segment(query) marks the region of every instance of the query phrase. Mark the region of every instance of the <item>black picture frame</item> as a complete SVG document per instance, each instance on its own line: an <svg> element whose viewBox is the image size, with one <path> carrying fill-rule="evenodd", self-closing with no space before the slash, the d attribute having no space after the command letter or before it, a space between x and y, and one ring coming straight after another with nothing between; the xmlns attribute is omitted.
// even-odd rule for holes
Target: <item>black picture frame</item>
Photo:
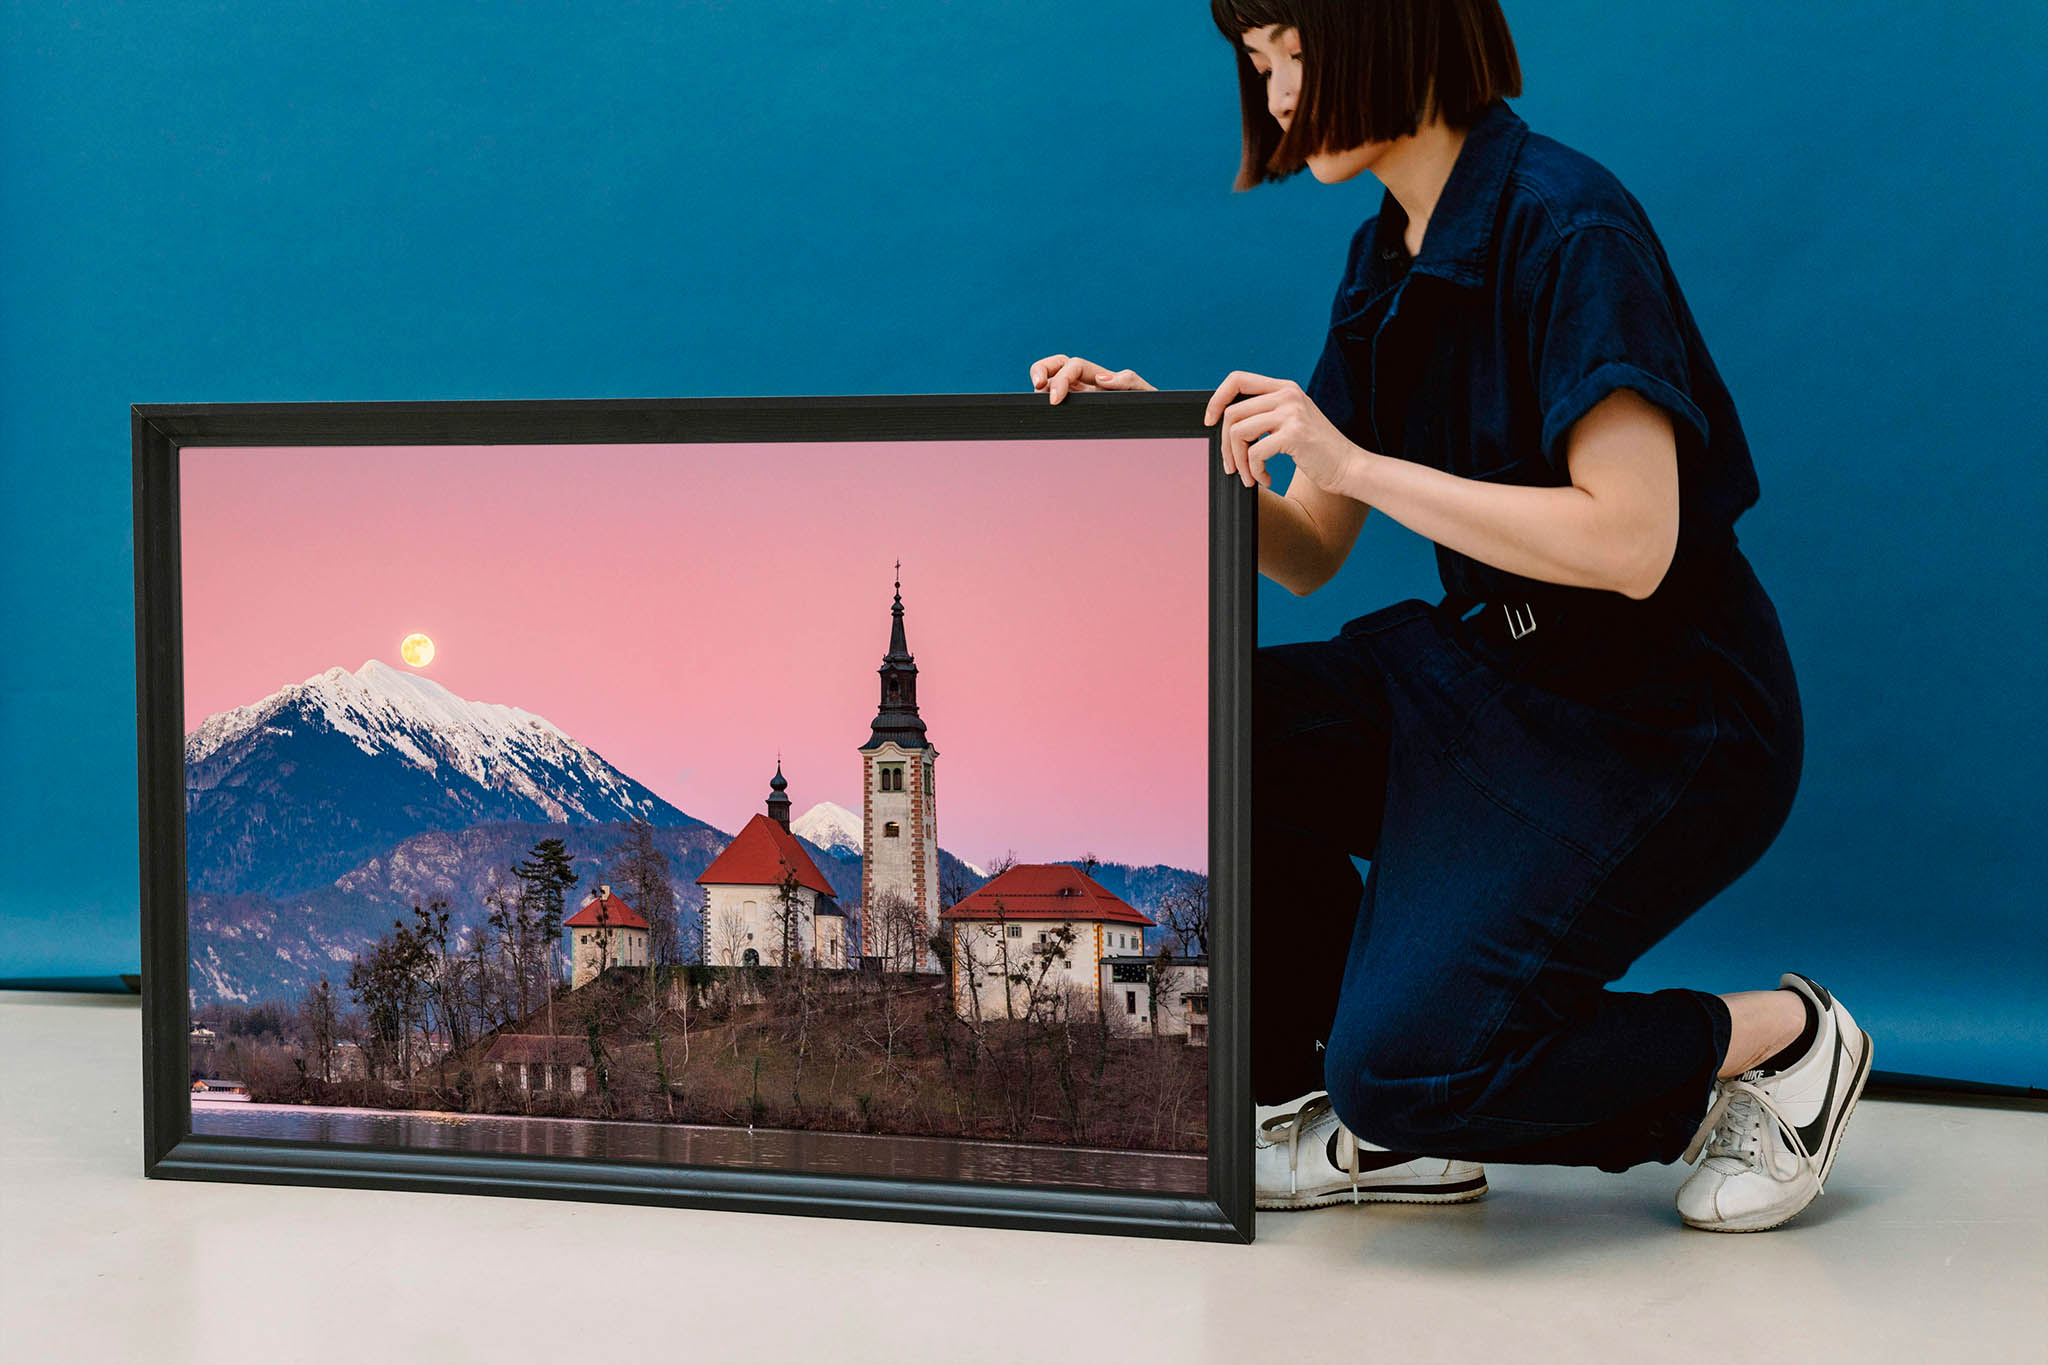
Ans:
<svg viewBox="0 0 2048 1365"><path fill-rule="evenodd" d="M1219 429L1203 425L1206 391L1071 395L1055 406L1038 394L178 404L132 406L144 1071L144 1173L152 1178L423 1190L1239 1242L1253 1239L1247 904L1249 849L1249 689L1255 636L1255 490L1221 471ZM1205 1196L504 1155L197 1135L191 1131L178 454L186 446L340 446L1151 438L1199 437L1209 442L1209 861L1211 880L1208 1187Z"/></svg>

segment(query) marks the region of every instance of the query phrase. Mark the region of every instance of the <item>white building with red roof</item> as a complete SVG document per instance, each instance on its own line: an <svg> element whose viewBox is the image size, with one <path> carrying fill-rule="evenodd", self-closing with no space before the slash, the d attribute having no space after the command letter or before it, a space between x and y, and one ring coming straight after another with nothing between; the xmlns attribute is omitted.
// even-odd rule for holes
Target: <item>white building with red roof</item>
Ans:
<svg viewBox="0 0 2048 1365"><path fill-rule="evenodd" d="M585 899L578 911L563 923L572 934L572 987L580 987L611 966L644 966L648 960L649 925L642 915L613 893L609 885L602 885Z"/></svg>
<svg viewBox="0 0 2048 1365"><path fill-rule="evenodd" d="M963 1018L1021 1017L1030 1007L1032 994L1066 994L1076 1006L1101 1011L1105 958L1143 953L1142 931L1156 923L1077 868L1061 864L1016 864L942 912L939 918L953 949L952 988L955 1010ZM1028 979L1023 984L1011 979L1020 973Z"/></svg>
<svg viewBox="0 0 2048 1365"><path fill-rule="evenodd" d="M784 961L785 929L796 950L816 966L836 968L847 966L846 916L833 888L789 828L787 783L778 764L765 814L757 812L696 880L704 888L703 935L705 961L718 966L780 966ZM783 887L790 881L788 913L785 917Z"/></svg>

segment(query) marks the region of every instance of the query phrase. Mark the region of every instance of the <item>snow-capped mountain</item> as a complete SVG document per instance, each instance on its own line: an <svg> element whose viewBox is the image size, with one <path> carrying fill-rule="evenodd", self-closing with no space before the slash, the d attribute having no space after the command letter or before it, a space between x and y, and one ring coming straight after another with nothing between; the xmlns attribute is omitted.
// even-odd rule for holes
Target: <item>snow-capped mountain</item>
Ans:
<svg viewBox="0 0 2048 1365"><path fill-rule="evenodd" d="M858 856L863 852L864 826L860 816L842 806L830 801L821 801L791 822L791 832L823 849L842 851ZM960 865L975 877L984 880L989 876L984 869L964 859L958 859Z"/></svg>
<svg viewBox="0 0 2048 1365"><path fill-rule="evenodd" d="M208 718L185 742L188 874L193 891L276 894L321 885L416 833L501 821L604 823L642 818L661 826L701 825L543 718L515 707L467 701L432 680L371 659L353 674L336 667L251 704Z"/></svg>
<svg viewBox="0 0 2048 1365"><path fill-rule="evenodd" d="M814 805L802 815L791 821L791 833L824 849L842 849L857 855L862 852L864 831L862 817L831 801L823 801Z"/></svg>
<svg viewBox="0 0 2048 1365"><path fill-rule="evenodd" d="M648 818L661 801L539 716L514 707L466 701L436 682L371 659L352 675L338 666L254 704L211 717L185 743L188 789L203 791L214 784L218 770L206 760L259 728L275 732L285 712L344 736L367 756L390 750L432 776L444 765L478 784L530 799L554 820L619 818L618 810ZM581 780L564 790L557 779L565 769Z"/></svg>
<svg viewBox="0 0 2048 1365"><path fill-rule="evenodd" d="M481 921L491 892L540 838L562 837L580 878L600 879L637 816L650 822L681 900L684 951L696 943L696 878L733 837L679 810L550 722L516 707L469 701L424 677L371 660L353 673L333 668L254 703L207 718L186 740L188 910L194 998L292 1003L322 975L341 981L351 959L415 906L443 899L462 928ZM836 803L820 802L791 824L857 921L863 885L860 817ZM987 874L940 849L941 884L948 898L969 893Z"/></svg>

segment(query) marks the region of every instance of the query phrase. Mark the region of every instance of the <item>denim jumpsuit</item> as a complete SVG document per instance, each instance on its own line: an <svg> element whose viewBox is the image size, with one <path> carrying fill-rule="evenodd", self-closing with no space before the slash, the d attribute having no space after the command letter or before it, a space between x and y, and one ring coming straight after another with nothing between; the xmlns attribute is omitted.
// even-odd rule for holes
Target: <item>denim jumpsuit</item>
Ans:
<svg viewBox="0 0 2048 1365"><path fill-rule="evenodd" d="M1637 958L1757 861L1783 825L1798 785L1804 738L1797 687L1774 607L1736 544L1733 523L1759 492L1738 417L1640 204L1598 163L1538 133L1498 100L1471 125L1415 258L1404 247L1405 213L1390 193L1354 236L1309 397L1357 445L1468 477L1509 484L1566 485L1570 425L1619 386L1636 390L1670 413L1677 438L1682 530L1671 570L1648 599L1522 577L1437 546L1444 601L1410 599L1346 622L1334 639L1259 648L1253 682L1253 1081L1262 1104L1326 1087L1338 1116L1359 1136L1399 1152L1614 1169L1678 1158L1704 1116L1731 1031L1726 1002L1702 990L1609 991ZM1371 863L1362 884L1350 857Z"/></svg>

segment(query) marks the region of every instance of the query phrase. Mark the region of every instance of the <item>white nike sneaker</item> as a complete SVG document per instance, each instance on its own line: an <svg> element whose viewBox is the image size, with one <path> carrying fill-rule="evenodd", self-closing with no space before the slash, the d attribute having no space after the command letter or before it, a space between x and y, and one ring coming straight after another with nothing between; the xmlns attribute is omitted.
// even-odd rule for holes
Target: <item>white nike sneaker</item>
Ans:
<svg viewBox="0 0 2048 1365"><path fill-rule="evenodd" d="M1688 1163L1705 1156L1677 1192L1676 1205L1685 1224L1706 1230L1738 1232L1772 1229L1790 1220L1821 1194L1839 1148L1841 1132L1868 1080L1872 1041L1834 997L1817 983L1799 973L1785 973L1780 983L1810 1000L1819 1012L1815 1038L1807 1053L1781 1071L1754 1069L1718 1082L1714 1102L1683 1157Z"/></svg>
<svg viewBox="0 0 2048 1365"><path fill-rule="evenodd" d="M1266 1210L1306 1209L1338 1203L1384 1202L1453 1203L1478 1199L1488 1191L1483 1168L1476 1163L1446 1158L1405 1156L1357 1139L1336 1117L1326 1094L1317 1093L1291 1114L1278 1114L1263 1123L1255 1150L1255 1208Z"/></svg>
<svg viewBox="0 0 2048 1365"><path fill-rule="evenodd" d="M1276 1105L1255 1105L1255 1147L1263 1148L1287 1140L1287 1128L1299 1110L1312 1101L1326 1097L1327 1091L1315 1090L1284 1103Z"/></svg>

